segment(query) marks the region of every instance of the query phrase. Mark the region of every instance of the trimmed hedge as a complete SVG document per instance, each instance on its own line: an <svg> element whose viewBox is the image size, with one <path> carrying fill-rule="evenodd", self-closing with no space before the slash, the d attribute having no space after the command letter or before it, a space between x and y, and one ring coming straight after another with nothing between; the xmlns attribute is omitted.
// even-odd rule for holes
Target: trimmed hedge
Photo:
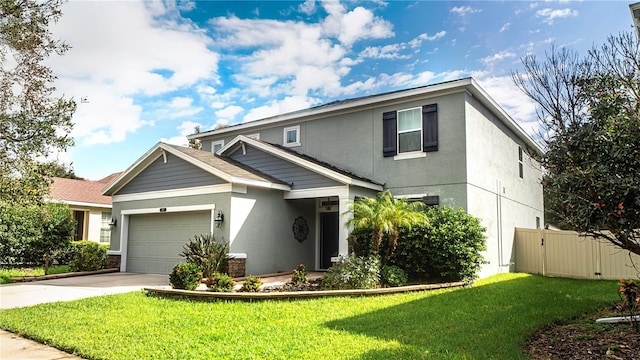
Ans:
<svg viewBox="0 0 640 360"><path fill-rule="evenodd" d="M84 240L86 241L73 241L70 247L71 259L68 264L72 272L83 271L95 271L106 267L108 245Z"/></svg>

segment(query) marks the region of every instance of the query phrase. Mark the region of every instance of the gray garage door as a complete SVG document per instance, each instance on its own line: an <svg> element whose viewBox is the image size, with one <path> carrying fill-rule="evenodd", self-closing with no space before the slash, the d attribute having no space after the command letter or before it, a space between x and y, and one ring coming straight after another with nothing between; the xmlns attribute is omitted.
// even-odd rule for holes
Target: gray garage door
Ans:
<svg viewBox="0 0 640 360"><path fill-rule="evenodd" d="M169 274L177 263L184 262L183 258L179 256L185 243L196 234L202 234L210 232L211 211L196 212L172 213L156 214L134 215L129 216L129 229L126 272Z"/></svg>

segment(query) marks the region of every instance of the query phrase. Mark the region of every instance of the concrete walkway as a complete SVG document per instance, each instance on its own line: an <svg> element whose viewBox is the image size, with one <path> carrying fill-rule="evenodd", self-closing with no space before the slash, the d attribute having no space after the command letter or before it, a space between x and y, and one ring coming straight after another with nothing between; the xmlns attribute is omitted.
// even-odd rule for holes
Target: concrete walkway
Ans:
<svg viewBox="0 0 640 360"><path fill-rule="evenodd" d="M170 288L168 275L164 275L121 273L108 273L110 274L91 275L58 279L0 285L0 309L5 309L32 306L38 304L63 301L71 301L89 297L138 291L146 287L163 287ZM0 359L7 360L24 360L28 359L43 360L80 359L80 358L59 350L18 336L9 332L0 330Z"/></svg>

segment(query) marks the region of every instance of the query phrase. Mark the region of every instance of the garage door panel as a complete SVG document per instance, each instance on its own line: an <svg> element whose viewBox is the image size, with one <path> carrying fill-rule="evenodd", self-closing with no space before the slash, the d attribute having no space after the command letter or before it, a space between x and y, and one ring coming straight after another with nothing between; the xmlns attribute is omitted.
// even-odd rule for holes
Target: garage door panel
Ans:
<svg viewBox="0 0 640 360"><path fill-rule="evenodd" d="M157 214L131 215L129 221L129 234L127 258L127 271L131 272L169 274L174 265L185 260L179 256L185 243L195 235L210 232L211 212L206 210L201 212L169 213Z"/></svg>

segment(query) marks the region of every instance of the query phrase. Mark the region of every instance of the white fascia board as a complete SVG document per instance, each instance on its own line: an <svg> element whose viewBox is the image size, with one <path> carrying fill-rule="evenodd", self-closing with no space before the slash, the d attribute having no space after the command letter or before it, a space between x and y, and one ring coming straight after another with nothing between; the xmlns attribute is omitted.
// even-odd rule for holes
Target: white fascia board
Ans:
<svg viewBox="0 0 640 360"><path fill-rule="evenodd" d="M72 201L62 200L58 200L62 203L66 204L70 206L85 207L99 208L106 209L111 209L112 205L94 203L84 202Z"/></svg>
<svg viewBox="0 0 640 360"><path fill-rule="evenodd" d="M130 209L122 210L120 215L138 215L143 214L164 213L168 213L191 212L198 211L215 210L215 204L208 204L204 205L181 206L167 207L156 207L152 208ZM163 211L159 210L163 208Z"/></svg>
<svg viewBox="0 0 640 360"><path fill-rule="evenodd" d="M349 188L348 184L343 186L337 186L320 188L293 190L284 193L284 199L288 200L297 199L317 198L321 197L342 196L349 196Z"/></svg>
<svg viewBox="0 0 640 360"><path fill-rule="evenodd" d="M229 143L229 147L239 142L243 142L266 152L270 154L290 162L344 184L355 185L373 189L379 188L381 186L354 179L346 175L344 175L309 161L288 153L288 152L278 149L242 135L239 135Z"/></svg>
<svg viewBox="0 0 640 360"><path fill-rule="evenodd" d="M286 185L269 182L253 180L242 178L232 177L232 183L237 184L245 185L253 187L257 187L282 190L288 191L291 190L290 186Z"/></svg>
<svg viewBox="0 0 640 360"><path fill-rule="evenodd" d="M146 200L166 198L212 194L233 192L234 188L231 184L227 183L228 184L222 184L178 189L155 191L141 193L114 195L112 198L112 202L120 202L142 200Z"/></svg>
<svg viewBox="0 0 640 360"><path fill-rule="evenodd" d="M352 180L350 184L351 185L378 191L383 191L383 186L381 185L371 183L359 180L353 179Z"/></svg>
<svg viewBox="0 0 640 360"><path fill-rule="evenodd" d="M327 105L309 109L288 113L229 127L204 132L187 136L188 139L196 139L209 136L212 134L221 134L238 131L251 128L289 121L306 121L318 117L325 116L329 113L349 112L358 110L358 108L381 104L387 102L400 100L404 101L408 98L444 92L457 92L472 84L472 78L466 78L457 80L401 91L367 97L333 105Z"/></svg>

